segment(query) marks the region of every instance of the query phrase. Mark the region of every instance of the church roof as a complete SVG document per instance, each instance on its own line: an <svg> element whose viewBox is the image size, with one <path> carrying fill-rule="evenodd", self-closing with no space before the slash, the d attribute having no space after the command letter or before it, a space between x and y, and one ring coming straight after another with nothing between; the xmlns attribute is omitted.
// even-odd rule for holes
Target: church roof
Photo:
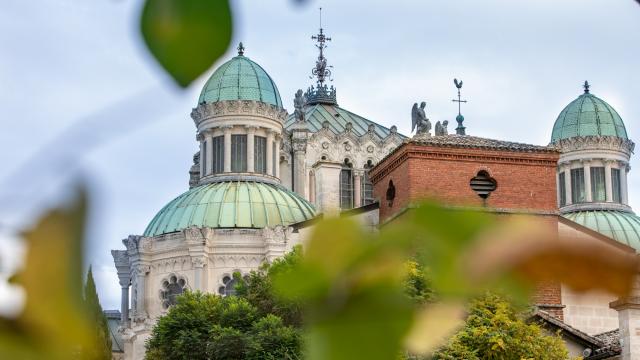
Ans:
<svg viewBox="0 0 640 360"><path fill-rule="evenodd" d="M154 218L145 230L144 235L149 237L183 230L192 226L216 228L257 228L272 227L278 225L289 225L312 219L315 215L315 211L312 205L295 193L290 191L279 185L248 181L227 181L207 184L192 188L167 204Z"/></svg>
<svg viewBox="0 0 640 360"><path fill-rule="evenodd" d="M640 250L640 218L631 212L607 210L590 210L588 211L580 211L568 213L563 215L566 218L600 233L619 242L627 245L637 250Z"/></svg>
<svg viewBox="0 0 640 360"><path fill-rule="evenodd" d="M241 54L223 64L214 72L206 83L202 91L198 101L199 105L204 102L208 103L229 100L252 100L259 101L279 107L283 108L281 97L275 83L265 70L258 64Z"/></svg>
<svg viewBox="0 0 640 360"><path fill-rule="evenodd" d="M357 136L362 136L367 133L369 126L373 126L374 133L381 138L385 138L391 134L391 129L385 127L333 104L313 104L305 107L305 120L311 132L316 132L323 128L323 124L326 122L330 130L337 134L342 133L347 129L347 124L351 123L351 131ZM285 124L285 128L290 128L296 121L294 114L291 114L288 118Z"/></svg>
<svg viewBox="0 0 640 360"><path fill-rule="evenodd" d="M585 82L585 92L564 108L558 117L554 125L551 139L551 143L564 139L581 136L612 136L627 139L627 133L622 119L613 107L603 100L595 96L589 92L589 85Z"/></svg>
<svg viewBox="0 0 640 360"><path fill-rule="evenodd" d="M534 145L530 144L491 139L487 138L465 135L450 134L441 136L414 136L410 142L426 145L453 147L476 148L491 150L506 150L522 152L555 152L559 151L555 147Z"/></svg>

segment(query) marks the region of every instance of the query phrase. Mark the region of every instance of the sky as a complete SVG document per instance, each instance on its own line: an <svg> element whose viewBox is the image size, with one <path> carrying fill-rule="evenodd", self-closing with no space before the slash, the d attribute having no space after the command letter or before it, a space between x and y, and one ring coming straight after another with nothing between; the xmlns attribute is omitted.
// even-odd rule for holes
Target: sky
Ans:
<svg viewBox="0 0 640 360"><path fill-rule="evenodd" d="M402 134L410 134L410 107L416 102L427 101L427 115L432 121L449 120L451 130L457 113L453 77L464 80L463 97L470 102L462 106L467 134L542 145L548 144L553 124L563 107L582 93L582 82L590 80L592 93L610 103L624 119L630 139L640 139L640 71L640 6L633 0L430 0L308 1L301 5L292 0L232 0L235 22L233 41L227 54L186 90L179 89L148 53L139 34L138 22L142 0L3 0L0 4L0 165L0 314L18 311L24 294L3 281L20 266L25 250L17 234L21 229L28 228L43 210L67 200L80 183L88 186L91 202L85 265L92 265L103 309L118 309L120 291L110 249L124 249L121 240L132 234L141 234L156 212L169 201L188 189L188 171L197 148L195 126L189 115L205 82L215 68L234 55L237 42L243 41L248 57L259 63L275 80L287 109L292 110L295 90L313 85L310 76L317 52L310 37L318 31L318 7L323 6L323 28L332 39L326 52L340 106L388 127L396 125ZM629 181L631 206L640 210L640 171L634 169L639 160L633 156Z"/></svg>

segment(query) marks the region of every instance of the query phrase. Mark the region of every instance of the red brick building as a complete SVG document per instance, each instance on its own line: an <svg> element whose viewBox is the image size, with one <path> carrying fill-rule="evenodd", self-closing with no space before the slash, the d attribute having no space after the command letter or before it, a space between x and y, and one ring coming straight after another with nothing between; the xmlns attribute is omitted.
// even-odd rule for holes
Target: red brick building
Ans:
<svg viewBox="0 0 640 360"><path fill-rule="evenodd" d="M559 152L552 147L532 145L488 139L471 136L447 135L449 136L425 136L417 137L403 144L370 171L370 177L374 187L374 193L380 201L380 219L381 223L408 206L413 201L426 198L432 198L447 204L474 207L487 207L500 210L549 214L557 214L556 171Z"/></svg>

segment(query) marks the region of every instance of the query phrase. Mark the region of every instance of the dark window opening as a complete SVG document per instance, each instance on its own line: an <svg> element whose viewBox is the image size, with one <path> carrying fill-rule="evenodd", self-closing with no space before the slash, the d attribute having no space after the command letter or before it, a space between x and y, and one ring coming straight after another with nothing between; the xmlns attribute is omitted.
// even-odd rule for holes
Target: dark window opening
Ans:
<svg viewBox="0 0 640 360"><path fill-rule="evenodd" d="M266 174L267 167L266 164L267 157L266 154L266 147L267 145L265 137L255 136L254 139L254 171L257 173Z"/></svg>
<svg viewBox="0 0 640 360"><path fill-rule="evenodd" d="M247 135L232 135L231 140L231 172L247 172Z"/></svg>
<svg viewBox="0 0 640 360"><path fill-rule="evenodd" d="M572 202L573 204L585 202L585 191L584 172L584 168L579 168L577 169L571 169L570 173L571 177L571 182Z"/></svg>
<svg viewBox="0 0 640 360"><path fill-rule="evenodd" d="M477 194L480 197L484 200L486 200L492 192L496 190L497 186L496 180L491 177L486 171L482 170L477 173L475 177L470 180L470 186Z"/></svg>

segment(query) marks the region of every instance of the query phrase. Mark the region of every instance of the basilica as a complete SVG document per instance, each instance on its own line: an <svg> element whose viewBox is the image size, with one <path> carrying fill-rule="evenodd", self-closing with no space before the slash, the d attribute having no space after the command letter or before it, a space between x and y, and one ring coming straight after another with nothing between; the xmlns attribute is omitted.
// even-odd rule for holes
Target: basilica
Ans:
<svg viewBox="0 0 640 360"><path fill-rule="evenodd" d="M314 38L319 52L314 69L315 85L293 93L292 111L286 110L275 80L246 54L241 42L236 56L219 66L207 81L190 114L196 129L197 150L189 171L188 189L158 211L141 235L130 235L122 241L126 249L111 251L122 290L120 317L109 311L114 337L114 358L143 359L146 341L154 324L185 290L198 290L228 296L234 294L233 272L245 274L280 256L305 241L317 218L324 216L352 216L366 227L375 229L407 210L414 201L427 197L441 200L444 204L509 213L525 213L549 219L559 231L632 253L640 249L640 220L628 204L627 176L634 143L629 139L622 118L608 103L592 94L588 82L575 100L560 110L554 125L549 118L550 144L532 145L477 137L467 133L460 110L456 118L457 128L449 134L446 121L433 126L417 103L412 111L415 136L399 134L395 126L388 128L339 106L337 90L326 83L332 74L325 55L327 38L322 29ZM561 330L571 353L589 359L640 359L640 336L635 324L640 321L640 299L618 299L606 293L578 294L560 284L549 284L536 297L537 315L552 330ZM455 82L459 95L462 82Z"/></svg>

